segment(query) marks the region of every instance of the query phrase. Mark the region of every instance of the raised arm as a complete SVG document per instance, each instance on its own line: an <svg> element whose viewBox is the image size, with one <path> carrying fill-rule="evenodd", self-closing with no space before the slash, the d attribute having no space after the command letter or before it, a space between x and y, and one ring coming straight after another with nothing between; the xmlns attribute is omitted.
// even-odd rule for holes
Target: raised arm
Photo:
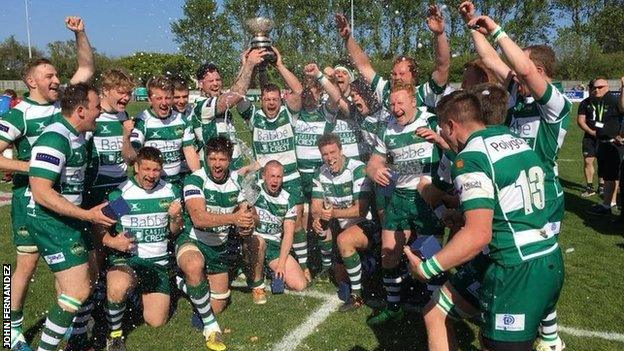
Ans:
<svg viewBox="0 0 624 351"><path fill-rule="evenodd" d="M77 60L78 68L70 80L70 84L74 84L88 81L93 77L95 70L93 51L86 34L84 26L84 23L80 17L75 17L71 16L65 18L66 27L70 30L75 33L75 37L77 54Z"/></svg>
<svg viewBox="0 0 624 351"><path fill-rule="evenodd" d="M497 52L488 41L484 34L474 29L471 32L471 36L474 43L475 49L485 65L496 74L500 81L504 82L509 77L511 70L499 56ZM468 25L475 16L475 8L473 3L469 1L465 1L460 5L459 10L464 22Z"/></svg>
<svg viewBox="0 0 624 351"><path fill-rule="evenodd" d="M236 80L229 91L222 94L217 98L216 110L216 114L219 115L223 113L231 107L239 103L245 96L249 87L254 67L264 61L263 56L267 53L267 49L261 49L251 50L247 49L241 56L241 68Z"/></svg>
<svg viewBox="0 0 624 351"><path fill-rule="evenodd" d="M340 91L338 87L336 86L323 74L315 63L308 63L304 68L304 73L309 77L316 79L327 93L329 96L329 100L332 111L338 107L343 114L348 116L350 112L348 103L344 100Z"/></svg>
<svg viewBox="0 0 624 351"><path fill-rule="evenodd" d="M498 24L497 24L490 18L486 16L480 16L472 19L469 23L470 26L478 26L478 30L481 34L493 36L493 40L498 44L518 79L527 86L533 97L538 100L543 96L546 91L549 84L542 76L535 65L528 56L516 43L511 40Z"/></svg>
<svg viewBox="0 0 624 351"><path fill-rule="evenodd" d="M283 63L282 57L278 50L274 46L272 48L276 56L276 61L275 66L278 71L292 92L286 101L288 108L292 111L297 112L301 110L301 96L303 88L300 82L297 78Z"/></svg>
<svg viewBox="0 0 624 351"><path fill-rule="evenodd" d="M428 9L427 26L434 35L435 41L435 48L436 66L431 76L438 86L445 86L448 80L448 76L450 67L450 48L444 31L445 27L444 18L438 6L436 5L430 5Z"/></svg>
<svg viewBox="0 0 624 351"><path fill-rule="evenodd" d="M354 39L351 32L349 24L345 16L341 14L335 14L335 20L339 36L344 39L346 48L351 62L356 68L367 82L371 83L376 73L372 66L368 57Z"/></svg>

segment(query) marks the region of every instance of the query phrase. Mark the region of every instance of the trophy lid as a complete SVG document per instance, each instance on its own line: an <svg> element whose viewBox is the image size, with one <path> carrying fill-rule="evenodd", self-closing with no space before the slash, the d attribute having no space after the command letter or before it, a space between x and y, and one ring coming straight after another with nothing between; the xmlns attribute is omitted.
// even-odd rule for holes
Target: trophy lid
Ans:
<svg viewBox="0 0 624 351"><path fill-rule="evenodd" d="M270 19L263 17L254 17L256 18L251 18L245 21L246 26L248 31L252 34L258 36L266 36L275 26L274 22Z"/></svg>

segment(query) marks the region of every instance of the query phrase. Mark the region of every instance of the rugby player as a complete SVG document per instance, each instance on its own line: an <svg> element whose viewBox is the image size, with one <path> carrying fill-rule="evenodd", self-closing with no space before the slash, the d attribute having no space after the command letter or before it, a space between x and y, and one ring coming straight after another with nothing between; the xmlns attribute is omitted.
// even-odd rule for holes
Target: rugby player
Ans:
<svg viewBox="0 0 624 351"><path fill-rule="evenodd" d="M101 210L106 204L100 204L88 210L80 208L84 186L84 177L88 159L86 132L95 130L96 124L95 120L100 115L101 109L97 90L88 84L80 83L67 87L61 100L61 114L54 118L54 122L45 129L33 146L29 172L29 186L33 195L28 206L27 225L40 253L54 275L58 297L57 302L49 308L45 325L42 332L39 350L55 350L77 312L80 317L73 327L81 331L70 348L82 350L89 348L86 341L86 327L92 303L84 304L90 294L91 287L97 268L89 264L89 257L93 255L92 234L86 231L86 222L110 226L116 221L104 215Z"/></svg>
<svg viewBox="0 0 624 351"><path fill-rule="evenodd" d="M327 134L319 138L318 146L323 158L323 165L315 172L312 205L312 212L314 216L313 226L316 231L320 233L324 231L321 221L337 220L340 228L336 240L341 259L348 276L351 288L350 298L338 311L345 312L358 308L363 305L361 280L362 274L362 269L359 251L367 251L375 242L379 242L379 227L367 219L370 184L365 171L365 164L360 161L347 158L343 155L340 140L335 134Z"/></svg>
<svg viewBox="0 0 624 351"><path fill-rule="evenodd" d="M22 78L28 90L21 102L4 115L0 123L0 170L13 173L11 212L13 242L16 247L16 261L11 279L11 347L15 350L29 350L22 333L23 313L22 308L29 284L36 267L39 256L36 245L28 231L26 224L26 207L31 198L27 189L28 181L27 175L32 146L47 125L51 123L51 117L60 112L59 98L61 93L60 82L56 69L49 60L41 58L29 62L22 71ZM85 32L84 23L80 17L67 17L65 21L66 27L75 34L78 68L70 80L70 84L89 81L94 73L93 52ZM16 159L5 158L3 151L11 149L14 144L17 151Z"/></svg>
<svg viewBox="0 0 624 351"><path fill-rule="evenodd" d="M209 139L205 146L205 166L194 172L186 178L183 191L185 211L185 230L176 241L176 261L183 273L187 293L203 322L207 349L219 351L225 349L220 328L212 312L219 313L226 307L230 292L228 283L227 240L233 228L251 228L255 224L252 212L247 205L238 205L244 200L241 193L241 176L235 171L231 171L229 166L233 151L233 143L223 135Z"/></svg>
<svg viewBox="0 0 624 351"><path fill-rule="evenodd" d="M141 297L144 321L148 326L157 327L167 323L170 301L169 268L171 264L167 249L169 241L182 230L183 224L180 191L171 184L161 180L163 159L160 151L152 147L143 147L138 151L134 169L134 176L121 184L108 195L109 202L122 198L130 208L130 212L118 219L112 231L115 235L108 233L103 238L103 245L111 249L108 256L110 267L106 274L107 283L106 294L106 315L110 332L106 345L106 351L125 351L122 324L128 295L131 290L138 291Z"/></svg>

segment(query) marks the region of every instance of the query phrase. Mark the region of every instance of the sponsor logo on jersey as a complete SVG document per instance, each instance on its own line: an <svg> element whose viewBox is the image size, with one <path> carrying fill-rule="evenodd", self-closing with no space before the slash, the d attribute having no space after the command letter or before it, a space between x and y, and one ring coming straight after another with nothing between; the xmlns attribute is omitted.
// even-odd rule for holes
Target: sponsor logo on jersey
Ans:
<svg viewBox="0 0 624 351"><path fill-rule="evenodd" d="M153 132L152 130L152 136L151 134L150 138L161 138L161 136L159 134L159 130L154 130Z"/></svg>
<svg viewBox="0 0 624 351"><path fill-rule="evenodd" d="M113 133L109 130L108 125L101 125L101 128L99 132L102 134L108 134Z"/></svg>
<svg viewBox="0 0 624 351"><path fill-rule="evenodd" d="M0 131L4 132L8 132L9 131L9 127L1 123L0 124Z"/></svg>
<svg viewBox="0 0 624 351"><path fill-rule="evenodd" d="M17 233L18 235L23 236L27 236L29 234L26 226L22 226L18 228Z"/></svg>
<svg viewBox="0 0 624 351"><path fill-rule="evenodd" d="M44 162L52 164L57 166L60 165L60 160L59 158L49 154L43 153L37 153L35 157L35 160Z"/></svg>
<svg viewBox="0 0 624 351"><path fill-rule="evenodd" d="M214 193L209 193L207 197L207 201L213 203L211 202L216 202L215 195Z"/></svg>
<svg viewBox="0 0 624 351"><path fill-rule="evenodd" d="M46 127L46 123L45 121L43 122L36 122L36 123L38 127L36 130L36 132L42 132Z"/></svg>
<svg viewBox="0 0 624 351"><path fill-rule="evenodd" d="M184 128L182 126L178 126L177 128L176 126L174 133L175 131L176 136L181 137L184 133Z"/></svg>
<svg viewBox="0 0 624 351"><path fill-rule="evenodd" d="M77 242L73 244L70 250L74 255L78 256L82 256L86 251L84 247L79 243L78 244Z"/></svg>
<svg viewBox="0 0 624 351"><path fill-rule="evenodd" d="M73 155L76 159L76 163L82 163L84 160L82 153L81 153L78 151L77 151L73 153Z"/></svg>
<svg viewBox="0 0 624 351"><path fill-rule="evenodd" d="M163 199L159 201L159 207L163 209L166 209L170 207L171 201L166 199Z"/></svg>
<svg viewBox="0 0 624 351"><path fill-rule="evenodd" d="M153 215L148 215L140 217L130 217L130 227L135 228L143 228L160 227L168 225L168 220L166 216L163 216L159 214L151 214ZM138 238L138 231L137 234Z"/></svg>
<svg viewBox="0 0 624 351"><path fill-rule="evenodd" d="M464 167L464 163L462 159L457 159L455 162L455 167L458 169L460 169Z"/></svg>
<svg viewBox="0 0 624 351"><path fill-rule="evenodd" d="M490 145L496 152L505 151L510 150L508 151L520 149L522 145L526 145L526 143L523 139L519 138L513 138L509 139L505 139L497 141L491 142Z"/></svg>
<svg viewBox="0 0 624 351"><path fill-rule="evenodd" d="M261 142L265 142L285 139L289 138L291 135L287 132L289 131L282 129L278 129L280 130L260 130L258 131L256 141Z"/></svg>
<svg viewBox="0 0 624 351"><path fill-rule="evenodd" d="M131 137L137 138L138 136L138 132L132 132L131 135Z"/></svg>
<svg viewBox="0 0 624 351"><path fill-rule="evenodd" d="M481 181L475 180L471 181L468 181L462 184L463 191L467 191L473 189L480 189L482 188L482 184Z"/></svg>
<svg viewBox="0 0 624 351"><path fill-rule="evenodd" d="M58 253L44 256L44 259L48 265L51 265L64 262L65 260L64 254L61 252Z"/></svg>
<svg viewBox="0 0 624 351"><path fill-rule="evenodd" d="M135 203L129 202L129 203L131 207L130 211L132 212L139 211L141 210L139 204L140 203Z"/></svg>
<svg viewBox="0 0 624 351"><path fill-rule="evenodd" d="M523 331L525 328L525 314L496 314L495 319L495 330L514 331Z"/></svg>

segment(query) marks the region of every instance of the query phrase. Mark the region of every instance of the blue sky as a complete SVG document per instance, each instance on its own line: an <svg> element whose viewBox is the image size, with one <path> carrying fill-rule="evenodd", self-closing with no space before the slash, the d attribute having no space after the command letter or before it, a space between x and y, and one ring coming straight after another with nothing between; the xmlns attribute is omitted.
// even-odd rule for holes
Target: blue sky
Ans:
<svg viewBox="0 0 624 351"><path fill-rule="evenodd" d="M170 29L170 20L182 17L182 0L38 0L28 0L31 26L31 40L34 47L45 49L47 43L58 40L66 40L73 39L73 34L65 28L63 20L66 15L79 15L85 20L87 33L92 44L100 52L114 56L128 55L136 51L176 52L177 48ZM27 42L24 0L1 0L0 5L0 41L14 34L16 39L23 43Z"/></svg>

